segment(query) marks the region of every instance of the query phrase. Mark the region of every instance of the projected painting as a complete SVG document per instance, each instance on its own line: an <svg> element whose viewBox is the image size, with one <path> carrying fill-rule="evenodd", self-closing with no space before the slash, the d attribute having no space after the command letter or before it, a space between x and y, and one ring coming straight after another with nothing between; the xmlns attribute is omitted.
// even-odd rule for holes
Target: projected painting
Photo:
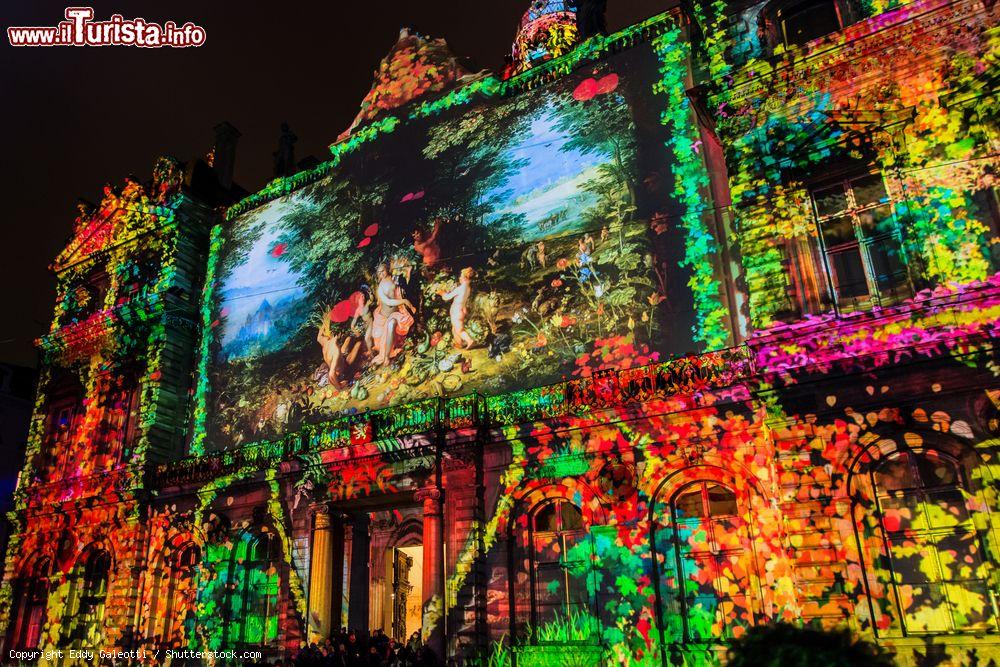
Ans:
<svg viewBox="0 0 1000 667"><path fill-rule="evenodd" d="M684 352L692 348L690 291L676 261L684 240L669 231L669 160L650 82L611 61L603 66L562 80L556 85L400 128L348 155L331 176L233 220L223 251L216 297L217 315L212 382L216 425L210 446L228 446L280 434L351 409L369 409L435 396L480 392L490 394L582 376L601 370L648 363L665 351Z"/></svg>

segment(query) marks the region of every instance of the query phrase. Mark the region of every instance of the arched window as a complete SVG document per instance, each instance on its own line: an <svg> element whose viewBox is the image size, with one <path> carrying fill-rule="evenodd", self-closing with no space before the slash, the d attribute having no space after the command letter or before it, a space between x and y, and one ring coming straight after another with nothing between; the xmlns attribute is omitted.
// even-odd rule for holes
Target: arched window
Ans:
<svg viewBox="0 0 1000 667"><path fill-rule="evenodd" d="M875 495L875 513L870 524L876 528L881 542L876 576L886 594L891 596L889 612L893 617L892 629L903 634L997 630L996 600L990 588L988 569L983 557L982 543L973 523L967 504L969 493L964 471L958 461L940 451L929 450L921 452L898 452L881 461L870 473Z"/></svg>
<svg viewBox="0 0 1000 667"><path fill-rule="evenodd" d="M66 643L75 647L94 647L100 645L100 633L103 626L111 565L111 556L105 549L94 549L83 555L72 571L69 594L63 617L62 627Z"/></svg>
<svg viewBox="0 0 1000 667"><path fill-rule="evenodd" d="M15 599L12 608L12 617L8 632L8 647L18 650L29 650L38 648L42 630L45 623L49 589L49 577L51 573L51 560L47 557L41 557L34 564L28 576L15 584Z"/></svg>
<svg viewBox="0 0 1000 667"><path fill-rule="evenodd" d="M742 629L754 624L753 601L750 594L752 562L748 527L739 514L736 496L732 490L720 484L708 481L697 481L680 488L672 497L668 507L661 508L654 517L656 555L662 610L662 627L671 629L673 634L688 642L720 641L742 634Z"/></svg>
<svg viewBox="0 0 1000 667"><path fill-rule="evenodd" d="M200 550L195 544L188 544L175 551L170 559L166 569L160 572L160 582L157 588L157 596L151 603L151 616L152 638L162 646L178 648L185 645L185 623L189 612L194 609L196 592L195 585L195 572L200 560Z"/></svg>
<svg viewBox="0 0 1000 667"><path fill-rule="evenodd" d="M280 589L280 542L276 536L270 533L265 533L259 536L244 535L233 548L229 597L227 611L229 615L226 636L230 645L264 646L278 640L278 608Z"/></svg>
<svg viewBox="0 0 1000 667"><path fill-rule="evenodd" d="M568 501L557 499L541 503L529 516L530 577L531 591L531 639L538 643L590 642L597 639L593 600L588 583L592 575L588 534L584 526L581 510Z"/></svg>

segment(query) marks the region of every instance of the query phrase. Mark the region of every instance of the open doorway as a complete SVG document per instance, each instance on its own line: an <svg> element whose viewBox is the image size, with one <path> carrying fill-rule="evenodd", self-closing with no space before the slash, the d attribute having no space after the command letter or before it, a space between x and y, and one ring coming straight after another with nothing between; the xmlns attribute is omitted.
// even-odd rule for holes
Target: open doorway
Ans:
<svg viewBox="0 0 1000 667"><path fill-rule="evenodd" d="M391 584L387 587L388 599L385 606L385 628L390 637L404 643L414 632L420 631L422 621L422 604L423 596L422 583L423 561L423 545L412 545L411 546L390 548L386 560L386 581Z"/></svg>
<svg viewBox="0 0 1000 667"><path fill-rule="evenodd" d="M368 627L373 632L380 630L387 636L402 643L422 627L423 585L424 564L422 507L414 505L371 512L369 584L369 598Z"/></svg>

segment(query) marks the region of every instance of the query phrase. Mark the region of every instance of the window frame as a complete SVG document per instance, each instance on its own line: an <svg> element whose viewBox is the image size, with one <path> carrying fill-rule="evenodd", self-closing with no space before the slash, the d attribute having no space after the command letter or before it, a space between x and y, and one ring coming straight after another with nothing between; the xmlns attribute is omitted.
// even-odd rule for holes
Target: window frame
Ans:
<svg viewBox="0 0 1000 667"><path fill-rule="evenodd" d="M842 30L848 25L842 3L835 0L800 0L796 2L787 2L776 8L774 15L782 44L787 48L802 47L813 41ZM832 4L836 21L836 27L818 36L800 42L789 38L786 22L788 18L784 17L782 13L788 13L792 16L811 11L814 7L821 4Z"/></svg>
<svg viewBox="0 0 1000 667"><path fill-rule="evenodd" d="M183 619L175 619L178 608L179 584L182 578L192 579L192 586L184 592L191 596L190 603L195 604L196 590L193 579L201 562L201 548L193 542L188 542L182 546L174 553L170 560L169 566L160 576L166 578L166 582L161 581L158 592L165 592L164 611L162 619L153 618L154 628L163 631L156 634L160 634L160 645L165 648L171 646L172 637L171 632L177 625L183 625ZM155 611L159 608L158 601L154 598L150 608ZM193 562L188 563L186 558L189 554L193 555Z"/></svg>
<svg viewBox="0 0 1000 667"><path fill-rule="evenodd" d="M39 556L29 570L28 576L19 580L16 584L16 595L12 609L14 614L11 618L8 637L9 647L16 650L34 650L38 648L47 619L48 598L51 590L52 559L48 556ZM33 618L37 610L40 615L38 619Z"/></svg>
<svg viewBox="0 0 1000 667"><path fill-rule="evenodd" d="M102 398L105 404L101 406L103 410L102 423L104 429L101 433L94 452L103 458L105 466L112 468L117 466L130 457L140 429L140 409L142 397L141 383L133 378L138 376L138 373L123 374L109 383Z"/></svg>
<svg viewBox="0 0 1000 667"><path fill-rule="evenodd" d="M36 473L46 482L56 482L76 475L72 467L75 462L69 454L79 423L84 414L83 395L74 392L54 397L48 406L45 445L42 455L42 467Z"/></svg>
<svg viewBox="0 0 1000 667"><path fill-rule="evenodd" d="M989 574L993 566L982 537L972 520L967 498L975 496L969 485L969 477L964 465L958 458L936 449L923 450L898 450L884 457L868 470L868 480L871 487L874 504L868 514L875 520L874 528L882 550L877 563L873 563L871 575L890 598L895 617L889 627L881 630L875 625L876 633L883 636L922 637L939 635L1000 634L1000 616L997 597L990 584ZM887 529L885 501L889 499L903 500L909 497L917 497L925 521L933 514L925 508L935 505L931 497L955 491L960 494L967 514L964 522L953 526L935 527L928 524L922 528L903 528L894 531ZM903 608L900 586L941 585L943 605L947 608L948 630L908 628L908 614ZM970 579L955 579L950 577L948 569L942 565L935 542L939 538L954 535L960 526L965 526L975 543L978 560L986 571L982 578ZM955 605L949 597L948 584L963 585L970 582L986 583L987 602L993 613L985 622L993 627L960 627L956 621ZM894 538L906 537L917 544L928 548L923 559L934 564L938 578L936 581L918 582L900 581L893 553ZM915 486L886 490L880 485L878 476L886 465L904 457L908 459L909 474L916 482ZM930 486L923 477L918 460L929 456L950 464L957 477L953 483Z"/></svg>
<svg viewBox="0 0 1000 667"><path fill-rule="evenodd" d="M807 188L811 210L816 227L816 235L828 296L837 314L893 305L913 295L914 290L896 209L897 203L890 194L884 176L879 170L852 170L833 178L812 183ZM886 241L895 243L901 269L901 280L895 294L882 292L870 250ZM861 265L867 295L843 296L831 258L839 253L857 251ZM885 196L875 202L858 205L855 183L874 176L878 177ZM849 219L853 234L849 240L830 245L824 233L824 224L843 218ZM837 189L843 191L845 206L831 213L820 213L817 194ZM888 216L882 220L890 226L888 231L879 231L875 225L869 235L865 230L862 215L882 208L888 206Z"/></svg>
<svg viewBox="0 0 1000 667"><path fill-rule="evenodd" d="M671 541L677 586L675 598L680 608L684 644L716 644L729 640L731 623L725 623L725 633L711 638L693 637L690 620L692 605L691 600L704 596L688 594L685 588L687 581L684 548L688 542L681 539L680 526L697 522L708 535L713 568L717 570L723 559L732 553L744 561L747 572L746 586L743 595L750 617L748 627L755 626L761 619L756 607L756 601L752 588L752 573L755 569L756 561L753 545L753 537L749 525L740 514L740 499L734 488L724 483L709 479L698 479L686 483L674 490L669 501ZM720 549L715 531L717 521L733 516L739 522L746 544L738 549ZM683 517L678 513L678 500L689 495L694 486L699 488L702 515ZM709 493L710 487L721 488L728 492L730 500L734 506L734 512L730 514L712 514L712 503ZM724 601L732 602L735 598L730 595L722 595L718 589L718 577L714 577L712 584L717 610ZM687 554L689 561L705 560Z"/></svg>
<svg viewBox="0 0 1000 667"><path fill-rule="evenodd" d="M571 501L563 498L550 498L541 501L532 508L528 515L527 547L529 559L529 580L530 602L529 623L532 630L530 640L532 645L547 645L564 644L589 646L599 643L599 621L592 630L590 639L555 642L540 640L534 630L540 627L540 605L538 599L538 576L540 566L558 568L562 569L561 586L563 611L568 612L574 608L584 607L576 611L584 611L592 618L597 618L595 597L591 592L591 586L587 585L587 599L585 605L574 603L570 598L570 566L586 563L583 560L567 560L567 537L578 538L576 544L591 538L583 517L582 508ZM553 536L558 542L561 558L557 561L539 562L535 540L540 537ZM537 520L542 511L551 506L556 507L555 511L557 530L538 530ZM563 511L564 506L570 506L580 517L580 528L565 529ZM592 569L588 569L587 575L588 580L593 576ZM553 605L544 605L547 609Z"/></svg>
<svg viewBox="0 0 1000 667"><path fill-rule="evenodd" d="M223 629L223 638L229 637L232 632L232 624L237 624L238 634L235 640L239 646L250 648L264 648L281 641L281 630L279 622L277 636L272 640L267 640L267 622L272 616L280 620L280 611L283 580L281 566L279 537L270 531L257 534L246 533L239 538L230 551L227 590L224 609L225 613ZM253 641L247 638L248 627L247 619L254 610L253 605L252 594L255 590L251 581L251 572L258 569L265 572L272 567L278 570L278 589L274 596L274 607L265 609L264 625L260 641ZM239 564L240 541L245 544L245 561ZM241 569L243 580L237 585L233 580L234 574ZM233 619L233 611L238 607L240 615L239 619ZM264 545L263 552L257 551Z"/></svg>
<svg viewBox="0 0 1000 667"><path fill-rule="evenodd" d="M759 19L764 38L771 53L775 54L781 49L809 49L813 43L842 31L864 18L863 13L856 0L827 0L833 7L836 20L836 26L825 32L810 39L800 41L790 38L786 24L789 15L794 16L800 13L812 11L812 8L821 3L816 0L774 0L762 11Z"/></svg>
<svg viewBox="0 0 1000 667"><path fill-rule="evenodd" d="M84 638L78 635L81 627L88 629L82 622L95 623L100 627L104 622L104 617L114 564L110 552L102 547L93 547L82 554L85 558L74 565L71 577L71 586L63 612L61 628L64 643L70 646L92 648L83 644ZM92 618L87 618L92 609Z"/></svg>

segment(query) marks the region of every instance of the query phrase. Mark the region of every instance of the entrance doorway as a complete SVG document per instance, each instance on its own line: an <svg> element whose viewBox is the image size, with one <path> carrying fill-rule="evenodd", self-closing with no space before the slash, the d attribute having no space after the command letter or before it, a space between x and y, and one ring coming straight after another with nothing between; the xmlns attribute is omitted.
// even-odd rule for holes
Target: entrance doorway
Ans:
<svg viewBox="0 0 1000 667"><path fill-rule="evenodd" d="M370 512L370 558L368 570L368 627L371 632L381 630L390 638L403 642L422 627L424 559L422 507L410 505Z"/></svg>
<svg viewBox="0 0 1000 667"><path fill-rule="evenodd" d="M404 643L411 634L420 630L422 622L422 604L423 596L422 583L423 561L423 545L413 545L404 547L391 547L386 558L386 581L390 583L386 606L385 623L386 633L392 638Z"/></svg>

